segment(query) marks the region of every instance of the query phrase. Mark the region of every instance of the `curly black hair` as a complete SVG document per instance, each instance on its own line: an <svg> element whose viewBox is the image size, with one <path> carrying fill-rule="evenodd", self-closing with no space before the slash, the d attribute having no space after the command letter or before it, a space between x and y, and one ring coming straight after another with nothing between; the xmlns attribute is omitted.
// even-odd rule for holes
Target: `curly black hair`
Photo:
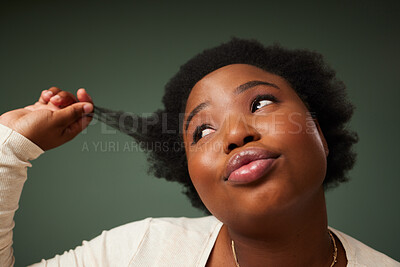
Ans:
<svg viewBox="0 0 400 267"><path fill-rule="evenodd" d="M177 74L166 84L165 93L162 100L165 109L159 109L150 117L146 118L134 115L128 116L123 111L115 112L95 106L95 112L100 120L132 136L148 154L148 160L150 165L149 172L160 178L181 183L184 187L184 192L190 200L193 206L210 214L202 202L193 185L189 175L182 134L183 125L181 116L185 111L187 99L194 85L206 75L224 66L232 64L249 64L282 77L289 83L306 105L313 117L317 119L328 145L327 169L324 185L325 190L348 180L347 173L355 164L356 155L351 146L359 140L356 133L346 129L346 123L350 120L355 107L348 101L344 83L337 79L335 71L324 62L322 55L316 52L307 50L292 50L284 48L277 44L265 47L256 40L247 40L234 38L216 47L205 50L191 59L181 67Z"/></svg>

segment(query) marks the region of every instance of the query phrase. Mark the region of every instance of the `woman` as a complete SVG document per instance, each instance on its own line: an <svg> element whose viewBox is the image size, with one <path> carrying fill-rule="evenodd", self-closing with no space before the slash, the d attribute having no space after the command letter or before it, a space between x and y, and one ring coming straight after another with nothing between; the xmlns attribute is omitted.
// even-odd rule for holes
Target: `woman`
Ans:
<svg viewBox="0 0 400 267"><path fill-rule="evenodd" d="M187 62L167 85L163 101L165 108L156 112L151 120L158 119L158 124L145 123L146 118L127 117L121 112L109 117L107 110L96 107L95 112L100 115L99 119L131 135L149 152L149 159L154 175L183 183L192 204L213 215L198 219L176 218L148 219L128 224L107 232L77 248L37 265L62 266L331 266L400 266L397 262L335 229L328 228L324 190L346 180L346 173L355 163L355 155L350 149L357 139L355 134L346 130L345 126L352 114L353 107L346 99L344 86L317 53L300 50L289 51L278 46L264 47L255 41L234 39L227 43L205 51ZM29 162L46 150L56 147L73 138L89 124L93 107L90 96L82 89L77 92L77 100L70 94L53 87L44 93L35 105L3 114L0 118L2 152L0 184L1 206L1 266L12 266L12 218L16 209ZM162 142L167 149L157 149L156 142Z"/></svg>

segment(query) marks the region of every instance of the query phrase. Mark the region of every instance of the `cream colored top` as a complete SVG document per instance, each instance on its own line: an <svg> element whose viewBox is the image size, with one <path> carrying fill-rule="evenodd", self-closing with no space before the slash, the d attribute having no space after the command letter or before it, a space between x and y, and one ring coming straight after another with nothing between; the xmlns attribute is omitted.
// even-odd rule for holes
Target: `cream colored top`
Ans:
<svg viewBox="0 0 400 267"><path fill-rule="evenodd" d="M69 267L78 266L116 266L120 267L129 266L171 266L176 267L205 266L221 227L222 223L212 216L192 219L188 218L150 218L120 226L108 231L103 231L101 235L89 241L83 241L82 245L61 255L57 255L52 259L42 261L31 266L65 266ZM17 208L23 185L27 178L27 167L31 167L29 161L34 159L43 153L42 149L20 134L0 124L0 266L4 267L13 266L14 260L12 246L12 230L14 226L13 216ZM400 264L387 256L334 229L330 228L340 240L344 247L348 261L348 266L354 267L366 266L370 267L383 266L400 266Z"/></svg>

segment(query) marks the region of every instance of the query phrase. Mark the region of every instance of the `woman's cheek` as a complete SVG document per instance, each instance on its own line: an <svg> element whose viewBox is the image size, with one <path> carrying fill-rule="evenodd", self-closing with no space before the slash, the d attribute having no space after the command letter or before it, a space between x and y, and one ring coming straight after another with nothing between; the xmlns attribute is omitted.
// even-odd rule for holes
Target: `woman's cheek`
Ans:
<svg viewBox="0 0 400 267"><path fill-rule="evenodd" d="M272 114L264 124L259 124L260 130L268 136L269 142L273 142L285 156L297 161L313 165L317 163L324 164L325 158L325 151L317 128L313 118L312 118L308 112L304 112L289 110L283 110L283 111Z"/></svg>
<svg viewBox="0 0 400 267"><path fill-rule="evenodd" d="M280 132L286 132L278 137L278 138L282 144L283 148L287 153L286 154L291 164L295 167L293 175L299 175L305 184L310 182L318 184L323 181L326 173L326 157L324 148L316 125L312 117L305 113L297 113L293 112L288 115L286 120L282 122L282 127L279 128ZM309 178L313 181L308 181ZM303 166L309 166L306 168Z"/></svg>
<svg viewBox="0 0 400 267"><path fill-rule="evenodd" d="M212 182L212 180L217 178L216 175L215 164L216 160L215 153L212 153L212 149L208 146L204 146L198 148L191 156L188 160L188 166L189 174L192 180L194 185L198 184L199 185L204 183L208 183Z"/></svg>

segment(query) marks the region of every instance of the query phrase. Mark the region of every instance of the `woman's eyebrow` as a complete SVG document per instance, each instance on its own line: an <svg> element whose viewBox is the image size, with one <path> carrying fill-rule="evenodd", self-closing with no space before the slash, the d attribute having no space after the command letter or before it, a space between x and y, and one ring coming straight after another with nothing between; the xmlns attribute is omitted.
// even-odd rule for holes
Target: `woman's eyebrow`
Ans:
<svg viewBox="0 0 400 267"><path fill-rule="evenodd" d="M254 80L245 83L237 87L234 92L235 94L239 94L253 87L260 85L264 85L273 87L277 89L281 89L275 84L263 81Z"/></svg>
<svg viewBox="0 0 400 267"><path fill-rule="evenodd" d="M260 85L264 85L276 88L277 89L281 89L275 84L263 81L254 80L245 83L235 88L234 93L235 95L242 93L247 90L253 87ZM190 122L194 116L209 105L208 101L200 104L193 109L187 118L185 124L185 130L186 132Z"/></svg>
<svg viewBox="0 0 400 267"><path fill-rule="evenodd" d="M185 131L187 131L187 129L192 118L198 113L202 110L206 108L209 104L208 100L207 102L204 102L196 106L192 111L187 118L185 125Z"/></svg>

